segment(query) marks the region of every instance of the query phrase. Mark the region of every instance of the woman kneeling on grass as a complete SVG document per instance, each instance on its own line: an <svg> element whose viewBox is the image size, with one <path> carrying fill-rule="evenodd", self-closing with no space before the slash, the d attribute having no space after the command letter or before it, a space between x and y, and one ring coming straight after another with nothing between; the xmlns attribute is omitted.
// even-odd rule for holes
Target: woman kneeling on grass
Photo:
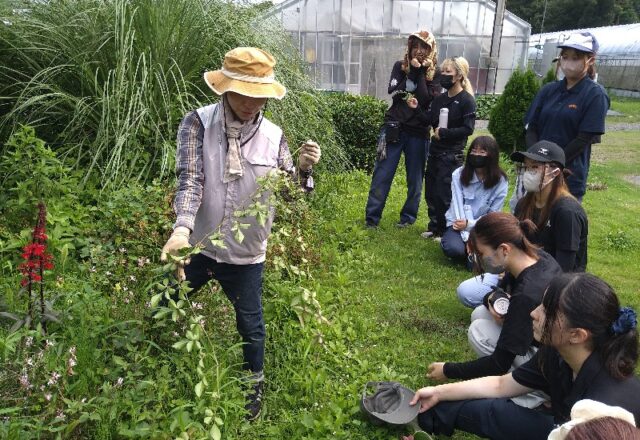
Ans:
<svg viewBox="0 0 640 440"><path fill-rule="evenodd" d="M535 228L531 221L520 221L511 214L496 211L482 217L471 232L469 243L476 265L481 271L495 274L505 272L497 290L486 295L482 304L472 312L468 335L469 342L479 358L471 361L459 363L437 362L430 364L428 377L438 380L451 379L465 379L504 374L528 361L537 351L537 344L534 339L530 314L541 303L544 292L554 278L562 272L558 264L550 255L534 246L525 235ZM531 408L537 406L546 399L538 394L517 397L516 403ZM506 312L501 306L508 305Z"/></svg>
<svg viewBox="0 0 640 440"><path fill-rule="evenodd" d="M585 272L587 263L588 218L580 203L571 195L567 187L564 174L565 158L563 150L556 144L546 141L540 141L532 146L525 152L516 152L511 155L511 159L519 164L519 173L527 191L526 195L517 204L514 214L519 220L532 220L538 229L528 237L534 244L540 246L556 260L564 272ZM482 277L477 276L464 281L457 288L458 297L463 304L469 307L477 307L482 299L498 282L500 276L493 274L486 274Z"/></svg>
<svg viewBox="0 0 640 440"><path fill-rule="evenodd" d="M466 157L465 164L453 172L451 182L451 191L452 195L451 204L445 215L447 228L442 238L441 246L445 255L450 258L467 260L466 244L471 230L483 215L501 210L508 191L508 184L505 172L499 167L499 150L497 142L490 136L478 136L471 144Z"/></svg>
<svg viewBox="0 0 640 440"><path fill-rule="evenodd" d="M543 303L532 312L534 337L543 345L532 359L512 372L502 376L493 376L455 383L423 388L417 391L411 403L421 405L418 420L421 429L432 433L451 435L456 428L485 438L510 440L545 439L554 426L569 420L571 406L580 399L590 399L621 407L631 412L640 421L640 380L633 374L638 358L638 338L636 313L630 308L620 308L619 300L611 287L599 278L587 273L560 274L554 279L544 295ZM529 409L517 405L509 399L535 390L541 390L550 395L551 409Z"/></svg>

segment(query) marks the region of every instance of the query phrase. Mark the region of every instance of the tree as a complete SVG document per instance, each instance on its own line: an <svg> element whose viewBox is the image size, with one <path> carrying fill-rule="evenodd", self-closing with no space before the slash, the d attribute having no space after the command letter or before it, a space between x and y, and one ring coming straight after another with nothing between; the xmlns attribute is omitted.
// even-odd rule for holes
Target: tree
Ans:
<svg viewBox="0 0 640 440"><path fill-rule="evenodd" d="M532 27L532 33L558 31L632 23L640 21L640 0L508 0L507 9L530 23ZM544 15L544 29L542 27ZM545 14L545 3L547 8Z"/></svg>
<svg viewBox="0 0 640 440"><path fill-rule="evenodd" d="M504 91L491 111L488 128L498 143L503 152L510 153L516 150L525 150L524 127L524 117L540 86L535 74L531 69L524 72L518 70L513 72L505 87Z"/></svg>

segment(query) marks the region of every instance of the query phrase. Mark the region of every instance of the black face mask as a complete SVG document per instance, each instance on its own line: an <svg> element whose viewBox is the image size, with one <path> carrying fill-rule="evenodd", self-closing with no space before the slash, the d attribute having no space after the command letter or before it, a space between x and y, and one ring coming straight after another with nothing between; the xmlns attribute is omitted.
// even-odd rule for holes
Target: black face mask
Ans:
<svg viewBox="0 0 640 440"><path fill-rule="evenodd" d="M486 166L488 162L488 156L483 156L472 154L470 154L467 159L467 163L473 168L481 168Z"/></svg>
<svg viewBox="0 0 640 440"><path fill-rule="evenodd" d="M441 74L440 77L440 85L444 88L448 90L454 85L453 76L454 75Z"/></svg>

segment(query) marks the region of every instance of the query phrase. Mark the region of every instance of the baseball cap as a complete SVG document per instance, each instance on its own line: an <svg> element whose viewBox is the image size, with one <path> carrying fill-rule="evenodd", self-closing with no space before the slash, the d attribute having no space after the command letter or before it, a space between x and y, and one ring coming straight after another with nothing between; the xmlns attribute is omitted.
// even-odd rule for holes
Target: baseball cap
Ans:
<svg viewBox="0 0 640 440"><path fill-rule="evenodd" d="M381 382L367 382L364 388L360 405L362 412L366 414L373 423L380 424L384 422L395 425L401 425L408 424L417 417L420 405L409 405L415 393L397 382L387 381ZM367 394L368 391L374 392Z"/></svg>
<svg viewBox="0 0 640 440"><path fill-rule="evenodd" d="M599 45L594 35L589 32L573 33L563 42L557 45L558 48L572 48L579 51L591 53L596 54L599 48Z"/></svg>
<svg viewBox="0 0 640 440"><path fill-rule="evenodd" d="M516 151L510 155L511 160L517 162L524 162L525 157L536 161L545 163L552 162L557 162L563 169L565 166L565 154L561 147L553 142L543 140L537 142L528 148L526 152Z"/></svg>

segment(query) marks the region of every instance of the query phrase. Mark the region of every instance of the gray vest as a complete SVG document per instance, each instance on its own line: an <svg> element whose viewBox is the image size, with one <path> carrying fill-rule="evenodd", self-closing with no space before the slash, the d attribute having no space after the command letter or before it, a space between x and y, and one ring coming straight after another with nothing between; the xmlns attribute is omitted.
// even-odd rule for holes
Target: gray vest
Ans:
<svg viewBox="0 0 640 440"><path fill-rule="evenodd" d="M278 167L279 146L282 135L282 130L264 117L255 135L241 147L241 152L244 171L242 177L228 183L223 183L223 179L227 152L227 140L224 125L223 113L217 103L196 110L204 126L203 157L204 184L202 200L196 215L194 229L190 240L192 245L199 243L204 246L202 253L219 262L242 265L264 262L267 244L273 220L274 210L270 208L270 214L264 226L260 226L254 217L242 217L239 221L251 225L242 231L245 237L242 243L236 242L232 229L234 212L239 209L245 209L249 204L258 187L255 180ZM218 230L219 225L226 247L225 249L214 247L208 237Z"/></svg>

